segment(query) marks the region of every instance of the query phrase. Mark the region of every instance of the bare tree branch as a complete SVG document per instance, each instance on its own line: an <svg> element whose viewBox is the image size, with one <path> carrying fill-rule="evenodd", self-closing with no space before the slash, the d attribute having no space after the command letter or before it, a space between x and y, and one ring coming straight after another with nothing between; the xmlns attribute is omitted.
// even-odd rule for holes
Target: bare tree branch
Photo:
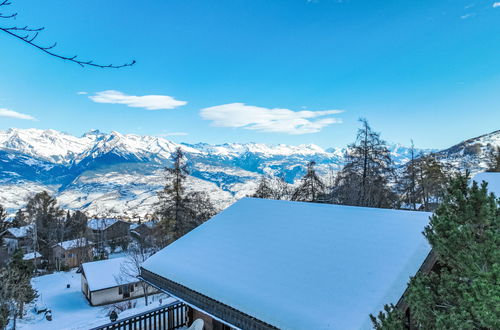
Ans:
<svg viewBox="0 0 500 330"><path fill-rule="evenodd" d="M0 31L2 31L13 37L18 39L29 45L34 47L47 54L65 61L75 63L83 67L89 66L101 68L111 68L115 69L132 66L136 63L135 59L127 63L118 65L112 64L105 65L96 63L91 60L83 60L77 59L78 55L70 56L65 56L51 50L57 46L57 42L50 46L43 46L35 42L35 40L38 36L40 31L44 30L44 27L36 28L31 28L27 26L21 27L17 26L3 27L0 26ZM0 19L11 19L16 17L18 13L9 14L5 15L0 12ZM9 0L0 0L0 7L10 5ZM20 34L25 31L27 35Z"/></svg>

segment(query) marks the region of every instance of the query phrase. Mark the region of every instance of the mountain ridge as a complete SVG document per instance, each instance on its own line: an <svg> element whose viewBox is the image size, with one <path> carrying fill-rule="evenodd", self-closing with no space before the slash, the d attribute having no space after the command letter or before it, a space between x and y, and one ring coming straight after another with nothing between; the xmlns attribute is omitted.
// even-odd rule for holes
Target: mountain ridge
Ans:
<svg viewBox="0 0 500 330"><path fill-rule="evenodd" d="M218 207L222 208L239 198L254 191L257 179L264 174L282 176L291 184L304 174L305 166L310 160L314 160L321 175L326 176L339 169L343 164L346 147L325 149L313 144L296 145L253 143L227 143L219 145L204 143L176 143L161 137L114 132L108 133L92 130L78 137L54 130L26 129L12 128L6 131L0 131L0 203L5 205L11 210L22 206L29 195L42 189L48 190L55 195L62 206L71 209L82 209L96 215L128 213L133 212L143 215L151 212L158 191L164 183L163 168L170 164L170 155L179 146L185 153L191 173L189 180L189 189L209 191ZM445 150L417 150L421 152L434 152L440 160L456 166L469 167L475 173L487 167L488 154L495 147L500 145L500 130L463 141ZM396 164L400 165L409 160L409 148L399 144L390 144L389 148Z"/></svg>

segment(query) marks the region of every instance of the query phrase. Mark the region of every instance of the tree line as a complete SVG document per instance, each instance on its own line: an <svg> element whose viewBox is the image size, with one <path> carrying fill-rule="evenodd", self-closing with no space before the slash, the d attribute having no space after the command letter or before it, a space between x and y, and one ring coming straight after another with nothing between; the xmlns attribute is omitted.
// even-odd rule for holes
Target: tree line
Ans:
<svg viewBox="0 0 500 330"><path fill-rule="evenodd" d="M433 211L444 198L450 179L460 171L441 162L434 153L419 154L412 143L409 152L409 159L404 165L396 166L392 158L387 143L380 137L380 133L374 131L365 119L360 119L361 126L358 130L355 141L348 146L345 156L345 164L334 176L330 183L322 179L316 170L316 163L312 161L308 163L305 173L298 184L293 185L286 183L282 177L262 176L252 197L272 199L283 199L297 201L327 203L356 206ZM489 171L500 171L500 150L492 154Z"/></svg>

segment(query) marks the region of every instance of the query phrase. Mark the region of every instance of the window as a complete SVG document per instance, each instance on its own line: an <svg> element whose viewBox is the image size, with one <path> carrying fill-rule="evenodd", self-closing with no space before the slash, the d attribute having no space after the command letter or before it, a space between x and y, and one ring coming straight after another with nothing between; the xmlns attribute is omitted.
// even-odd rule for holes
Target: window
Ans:
<svg viewBox="0 0 500 330"><path fill-rule="evenodd" d="M129 286L129 290L130 292L134 292L134 284L130 284Z"/></svg>

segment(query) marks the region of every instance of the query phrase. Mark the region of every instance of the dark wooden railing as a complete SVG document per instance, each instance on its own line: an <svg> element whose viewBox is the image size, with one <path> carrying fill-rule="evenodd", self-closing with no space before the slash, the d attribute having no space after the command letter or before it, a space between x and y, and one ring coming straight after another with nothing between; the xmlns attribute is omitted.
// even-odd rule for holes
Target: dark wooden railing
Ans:
<svg viewBox="0 0 500 330"><path fill-rule="evenodd" d="M171 330L180 328L187 325L187 306L183 303L179 302L175 302L140 314L139 314L119 320L97 327L90 329L93 330L109 330L113 329L126 330Z"/></svg>

